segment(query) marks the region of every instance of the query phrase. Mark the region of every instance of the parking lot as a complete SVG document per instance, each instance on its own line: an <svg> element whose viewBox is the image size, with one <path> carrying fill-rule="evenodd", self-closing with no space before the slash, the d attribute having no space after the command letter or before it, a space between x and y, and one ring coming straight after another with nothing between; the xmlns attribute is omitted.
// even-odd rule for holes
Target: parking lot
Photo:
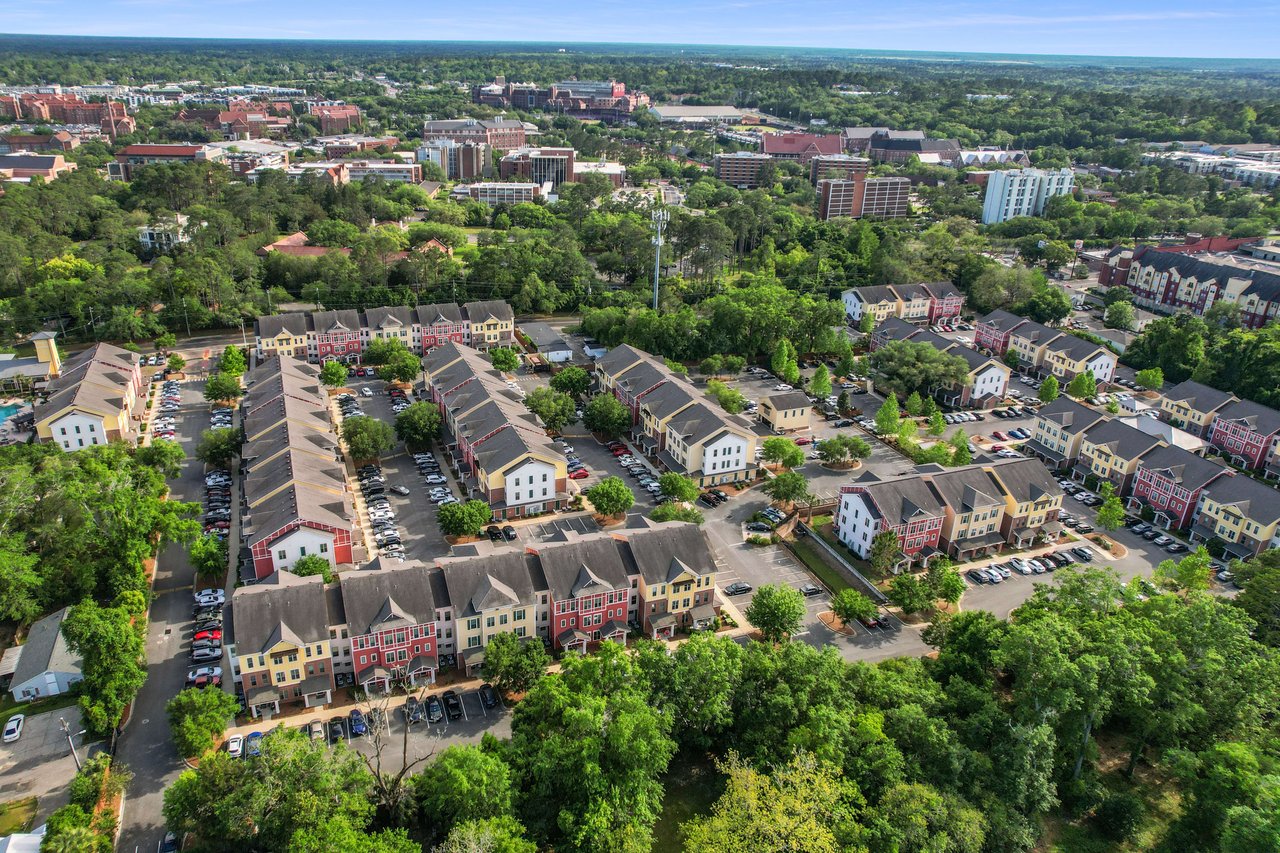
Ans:
<svg viewBox="0 0 1280 853"><path fill-rule="evenodd" d="M67 786L77 770L59 719L65 719L73 735L83 730L79 710L73 706L59 710L26 715L21 736L15 743L0 744L0 802L32 796L39 798L37 823L41 822L54 810L66 803ZM81 737L74 737L81 760L97 751L99 744L87 745Z"/></svg>

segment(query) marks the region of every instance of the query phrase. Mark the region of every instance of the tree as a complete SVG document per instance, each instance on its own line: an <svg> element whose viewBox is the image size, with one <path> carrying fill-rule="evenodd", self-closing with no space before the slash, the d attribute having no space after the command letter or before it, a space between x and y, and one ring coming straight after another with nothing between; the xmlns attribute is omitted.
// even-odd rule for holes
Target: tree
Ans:
<svg viewBox="0 0 1280 853"><path fill-rule="evenodd" d="M512 348L506 347L495 347L489 351L491 363L495 369L504 372L513 372L518 368L520 363L518 355Z"/></svg>
<svg viewBox="0 0 1280 853"><path fill-rule="evenodd" d="M395 416L394 429L396 437L407 445L419 448L428 447L439 434L441 419L440 410L433 404L422 400L411 404Z"/></svg>
<svg viewBox="0 0 1280 853"><path fill-rule="evenodd" d="M155 337L154 345L157 351L166 351L172 349L177 343L177 339L175 334L171 332L165 332Z"/></svg>
<svg viewBox="0 0 1280 853"><path fill-rule="evenodd" d="M1162 561L1155 570L1154 577L1165 586L1187 593L1209 589L1212 570L1211 558L1205 546L1200 546L1194 551L1188 554L1176 563L1171 559Z"/></svg>
<svg viewBox="0 0 1280 853"><path fill-rule="evenodd" d="M928 594L935 600L942 600L952 604L958 603L965 592L966 586L964 581L949 560L939 557L930 563L926 573L926 583Z"/></svg>
<svg viewBox="0 0 1280 853"><path fill-rule="evenodd" d="M724 383L717 380L712 380L707 383L707 393L716 400L723 410L731 414L738 414L745 409L747 401L743 394L735 388L731 388Z"/></svg>
<svg viewBox="0 0 1280 853"><path fill-rule="evenodd" d="M897 534L891 529L885 529L875 535L872 541L870 557L870 561L873 571L882 576L888 573L893 567L901 550L901 545Z"/></svg>
<svg viewBox="0 0 1280 853"><path fill-rule="evenodd" d="M189 758L199 756L213 748L216 736L221 734L238 710L238 702L232 694L216 687L206 688L189 688L181 691L166 704L166 711L174 740L182 756Z"/></svg>
<svg viewBox="0 0 1280 853"><path fill-rule="evenodd" d="M1164 381L1164 377L1163 370L1158 366L1138 371L1135 375L1135 383L1146 390L1157 391L1163 387Z"/></svg>
<svg viewBox="0 0 1280 853"><path fill-rule="evenodd" d="M206 382L204 395L205 399L211 402L236 401L245 392L240 383L239 376L223 372L219 372L210 377Z"/></svg>
<svg viewBox="0 0 1280 853"><path fill-rule="evenodd" d="M376 368L378 377L386 382L401 383L412 383L422 371L422 365L420 359L411 352L405 350L394 355L388 360Z"/></svg>
<svg viewBox="0 0 1280 853"><path fill-rule="evenodd" d="M525 398L525 406L540 418L547 429L557 433L574 420L576 407L573 397L566 393L543 386L534 389Z"/></svg>
<svg viewBox="0 0 1280 853"><path fill-rule="evenodd" d="M944 434L947 424L941 412L935 411L930 415L927 432L931 436L940 436Z"/></svg>
<svg viewBox="0 0 1280 853"><path fill-rule="evenodd" d="M1058 379L1051 375L1044 380L1037 392L1038 399L1045 404L1051 403L1060 397L1060 387Z"/></svg>
<svg viewBox="0 0 1280 853"><path fill-rule="evenodd" d="M514 818L505 817L492 819L459 823L453 827L444 843L434 847L432 853L537 853L537 845L524 837L526 833L525 827Z"/></svg>
<svg viewBox="0 0 1280 853"><path fill-rule="evenodd" d="M875 317L869 313L865 313L859 320L858 329L861 333L869 335L874 332L876 326Z"/></svg>
<svg viewBox="0 0 1280 853"><path fill-rule="evenodd" d="M1006 366L1015 371L1021 367L1021 358L1016 350L1010 348L1005 353L1002 359Z"/></svg>
<svg viewBox="0 0 1280 853"><path fill-rule="evenodd" d="M810 380L809 390L812 395L821 398L826 398L832 393L832 385L828 369L825 364L819 364Z"/></svg>
<svg viewBox="0 0 1280 853"><path fill-rule="evenodd" d="M781 338L778 343L771 358L771 367L774 374L784 379L790 368L795 366L797 355L795 348L787 338Z"/></svg>
<svg viewBox="0 0 1280 853"><path fill-rule="evenodd" d="M338 361L330 360L325 362L321 369L320 378L321 382L326 386L332 388L342 387L346 384L348 377L347 367Z"/></svg>
<svg viewBox="0 0 1280 853"><path fill-rule="evenodd" d="M395 435L391 426L380 420L369 416L353 416L343 421L341 427L341 435L352 458L356 460L368 460L377 459L381 454L394 446Z"/></svg>
<svg viewBox="0 0 1280 853"><path fill-rule="evenodd" d="M1237 581L1242 587L1242 591L1233 602L1250 616L1256 624L1255 637L1259 642L1272 647L1280 647L1280 565L1267 565L1242 581L1237 573Z"/></svg>
<svg viewBox="0 0 1280 853"><path fill-rule="evenodd" d="M771 479L762 487L762 491L776 503L783 505L802 503L809 495L807 479L800 473L793 471L784 471Z"/></svg>
<svg viewBox="0 0 1280 853"><path fill-rule="evenodd" d="M890 393L875 415L875 422L878 435L896 435L901 424L899 403L896 394Z"/></svg>
<svg viewBox="0 0 1280 853"><path fill-rule="evenodd" d="M985 849L986 823L981 812L969 806L958 795L939 791L924 783L902 783L886 791L877 808L878 819L872 832L871 849L896 850L902 853L925 853L929 851L944 851L958 853L974 853Z"/></svg>
<svg viewBox="0 0 1280 853"><path fill-rule="evenodd" d="M485 648L484 671L486 676L498 690L509 693L524 693L545 674L550 659L540 642L525 642L510 632L502 632L491 637Z"/></svg>
<svg viewBox="0 0 1280 853"><path fill-rule="evenodd" d="M847 390L842 390L838 396L836 406L836 411L842 414L848 412L852 409L851 396Z"/></svg>
<svg viewBox="0 0 1280 853"><path fill-rule="evenodd" d="M550 379L550 387L555 390L564 393L578 401L585 395L591 384L590 374L580 366L568 366L557 373Z"/></svg>
<svg viewBox="0 0 1280 853"><path fill-rule="evenodd" d="M635 498L634 494L624 481L615 476L604 477L599 483L582 493L600 515L607 517L614 517L624 514L634 504Z"/></svg>
<svg viewBox="0 0 1280 853"><path fill-rule="evenodd" d="M217 536L205 535L193 541L189 547L189 559L195 570L197 578L219 583L226 576L228 569L228 549L226 543Z"/></svg>
<svg viewBox="0 0 1280 853"><path fill-rule="evenodd" d="M203 431L195 450L195 458L208 465L223 469L229 469L232 461L239 452L241 444L241 434L230 427Z"/></svg>
<svg viewBox="0 0 1280 853"><path fill-rule="evenodd" d="M737 355L725 355L723 358L723 374L731 377L739 375L745 367L747 361L744 357Z"/></svg>
<svg viewBox="0 0 1280 853"><path fill-rule="evenodd" d="M910 416L915 417L920 415L923 404L919 391L913 390L907 398L903 406Z"/></svg>
<svg viewBox="0 0 1280 853"><path fill-rule="evenodd" d="M849 346L845 340L846 345L841 354L836 369L836 374L847 379L856 375L858 368L857 360Z"/></svg>
<svg viewBox="0 0 1280 853"><path fill-rule="evenodd" d="M149 444L138 447L135 452L135 457L139 463L158 470L167 479L172 479L180 475L186 455L180 444L174 441L166 439L153 439Z"/></svg>
<svg viewBox="0 0 1280 853"><path fill-rule="evenodd" d="M843 623L849 624L855 621L872 619L876 614L878 609L875 603L865 595L851 588L846 588L839 591L831 600L831 610Z"/></svg>
<svg viewBox="0 0 1280 853"><path fill-rule="evenodd" d="M900 394L908 394L914 391L927 392L932 389L942 387L960 387L968 381L969 366L961 357L943 352L931 344L907 340L891 341L873 352L869 357L871 365L878 376L877 384L885 386Z"/></svg>
<svg viewBox="0 0 1280 853"><path fill-rule="evenodd" d="M1095 396L1097 392L1096 380L1092 372L1087 370L1084 372L1076 375L1067 386L1067 393L1071 396L1077 399L1084 399Z"/></svg>
<svg viewBox="0 0 1280 853"><path fill-rule="evenodd" d="M764 642L779 643L800 631L806 611L804 598L796 588L782 584L768 584L760 587L744 613L745 617L760 632Z"/></svg>
<svg viewBox="0 0 1280 853"><path fill-rule="evenodd" d="M963 429L958 428L949 439L952 449L952 464L958 466L972 464L972 455L969 449L969 438Z"/></svg>
<svg viewBox="0 0 1280 853"><path fill-rule="evenodd" d="M887 595L890 601L901 609L904 613L909 615L928 609L932 603L931 592L923 582L913 574L902 574L894 577L890 584Z"/></svg>
<svg viewBox="0 0 1280 853"><path fill-rule="evenodd" d="M1104 323L1108 328L1124 330L1131 330L1136 319L1136 314L1133 305L1127 301L1117 301L1105 308Z"/></svg>
<svg viewBox="0 0 1280 853"><path fill-rule="evenodd" d="M870 445L858 435L838 434L820 442L817 447L817 451L824 462L835 465L844 464L853 459L866 459L871 455L872 449Z"/></svg>
<svg viewBox="0 0 1280 853"><path fill-rule="evenodd" d="M669 502L659 505L650 511L649 518L656 522L678 521L700 525L705 522L705 517L699 509L674 502Z"/></svg>
<svg viewBox="0 0 1280 853"><path fill-rule="evenodd" d="M792 439L779 436L773 436L764 439L761 445L762 451L761 458L765 461L789 469L798 467L804 464L805 456L803 451Z"/></svg>
<svg viewBox="0 0 1280 853"><path fill-rule="evenodd" d="M173 353L168 356L166 364L167 370L171 373L181 373L184 369L187 363L185 357L178 353Z"/></svg>
<svg viewBox="0 0 1280 853"><path fill-rule="evenodd" d="M324 557L317 554L310 554L299 557L290 567L289 571L298 576L302 577L316 575L320 575L325 584L333 583L335 577L332 564Z"/></svg>
<svg viewBox="0 0 1280 853"><path fill-rule="evenodd" d="M224 350L219 360L219 372L238 377L247 370L247 364L243 349L233 344L228 344Z"/></svg>
<svg viewBox="0 0 1280 853"><path fill-rule="evenodd" d="M658 479L661 494L668 496L677 501L690 502L694 501L699 493L699 487L692 479L677 472L668 472L660 475Z"/></svg>
<svg viewBox="0 0 1280 853"><path fill-rule="evenodd" d="M1119 496L1114 493L1114 489L1109 482L1103 482L1099 490L1099 496L1104 499L1097 511L1097 526L1108 531L1113 531L1124 525L1125 512L1123 504Z"/></svg>
<svg viewBox="0 0 1280 853"><path fill-rule="evenodd" d="M492 511L488 504L479 500L469 500L464 502L443 505L438 509L437 516L440 529L444 535L456 537L465 536L477 536L492 519Z"/></svg>
<svg viewBox="0 0 1280 853"><path fill-rule="evenodd" d="M459 823L511 816L513 807L513 790L509 767L500 757L487 751L477 744L447 747L437 758L412 780L414 796L418 804L419 825L424 835L432 840L442 840Z"/></svg>
<svg viewBox="0 0 1280 853"><path fill-rule="evenodd" d="M100 736L107 736L119 723L125 708L133 699L145 680L144 656L145 646L138 626L132 624L131 614L123 608L99 606L90 600L71 607L60 628L69 648L81 657L82 689L79 705L86 728Z"/></svg>
<svg viewBox="0 0 1280 853"><path fill-rule="evenodd" d="M703 375L712 377L721 375L724 366L723 357L717 354L713 354L702 361L699 366L699 373Z"/></svg>
<svg viewBox="0 0 1280 853"><path fill-rule="evenodd" d="M592 431L611 438L616 438L632 427L631 412L611 394L601 393L592 398L584 410L584 424Z"/></svg>

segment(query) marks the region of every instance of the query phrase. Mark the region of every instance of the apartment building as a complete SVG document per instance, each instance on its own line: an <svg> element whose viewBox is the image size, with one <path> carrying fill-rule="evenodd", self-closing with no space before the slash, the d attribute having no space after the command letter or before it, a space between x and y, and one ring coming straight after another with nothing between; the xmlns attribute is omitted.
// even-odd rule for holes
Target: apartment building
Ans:
<svg viewBox="0 0 1280 853"><path fill-rule="evenodd" d="M903 218L910 214L909 200L911 184L909 179L893 177L873 178L857 175L849 179L819 179L817 183L819 219L827 220L837 218Z"/></svg>
<svg viewBox="0 0 1280 853"><path fill-rule="evenodd" d="M1201 495L1189 534L1191 541L1222 541L1228 558L1251 559L1265 551L1280 548L1280 492L1245 475L1237 475L1219 478Z"/></svg>
<svg viewBox="0 0 1280 853"><path fill-rule="evenodd" d="M870 314L878 325L892 317L912 323L932 323L959 315L963 311L964 295L949 282L919 284L857 287L846 290L841 294L845 312L851 324L858 324L864 315Z"/></svg>
<svg viewBox="0 0 1280 853"><path fill-rule="evenodd" d="M940 553L940 537L946 518L946 509L942 497L931 488L926 477L913 473L882 479L868 472L853 484L841 487L839 502L834 515L834 526L837 537L862 559L870 560L874 538L888 529L898 537L900 551L895 560L895 571L923 562Z"/></svg>
<svg viewBox="0 0 1280 853"><path fill-rule="evenodd" d="M717 154L714 159L714 174L717 179L739 189L754 189L760 187L760 171L765 164L772 162L773 158L767 154L749 151L741 151L725 154Z"/></svg>
<svg viewBox="0 0 1280 853"><path fill-rule="evenodd" d="M865 180L872 162L866 158L840 153L838 154L827 154L815 156L810 162L810 181L816 187L821 180L853 181L860 178Z"/></svg>
<svg viewBox="0 0 1280 853"><path fill-rule="evenodd" d="M1075 465L1080 456L1082 437L1086 431L1107 420L1106 416L1065 396L1060 396L1057 400L1039 409L1030 440L1024 445L1024 449L1055 468L1066 468Z"/></svg>
<svg viewBox="0 0 1280 853"><path fill-rule="evenodd" d="M1255 470L1264 467L1280 447L1280 412L1249 400L1236 400L1221 407L1211 425L1207 441L1241 467Z"/></svg>
<svg viewBox="0 0 1280 853"><path fill-rule="evenodd" d="M1070 194L1074 185L1074 174L1070 168L1064 167L1058 170L1025 169L993 171L988 179L983 208L982 224L994 224L1004 222L1012 218L1042 215L1048 200L1056 196Z"/></svg>
<svg viewBox="0 0 1280 853"><path fill-rule="evenodd" d="M247 581L259 580L288 569L301 557L318 556L336 566L356 562L359 555L354 543L355 512L342 463L342 455L329 414L326 391L319 382L317 367L287 356L278 356L258 364L247 377L249 384L241 403L242 445L242 515L240 529L243 545L250 555L245 567Z"/></svg>
<svg viewBox="0 0 1280 853"><path fill-rule="evenodd" d="M1063 331L1018 316L1002 310L996 310L980 319L975 326L975 346L989 350L999 356L1004 356L1011 350L1017 354L1021 371L1046 377L1052 375L1064 383L1085 372L1092 372L1099 384L1112 381L1118 361L1117 356L1107 348Z"/></svg>
<svg viewBox="0 0 1280 853"><path fill-rule="evenodd" d="M1167 529L1185 529L1191 522L1201 497L1206 489L1222 477L1231 476L1231 470L1218 463L1176 446L1160 446L1151 450L1140 458L1132 493L1127 500L1128 508L1139 511L1148 506L1154 513L1154 523Z"/></svg>
<svg viewBox="0 0 1280 853"><path fill-rule="evenodd" d="M256 719L266 710L279 715L283 706L320 707L331 704L335 682L329 630L330 616L325 586L321 575L299 577L286 572L278 572L264 578L257 584L237 587L231 598L236 642L226 645L236 681L241 685L249 714Z"/></svg>
<svg viewBox="0 0 1280 853"><path fill-rule="evenodd" d="M315 362L338 360L350 363L358 362L372 339L399 338L413 352L421 354L448 341L486 350L494 346L514 345L514 313L506 301L490 300L458 304L436 304L410 307L391 307L357 310L298 312L260 317L255 322L255 346L258 358L263 359L280 354Z"/></svg>
<svg viewBox="0 0 1280 853"><path fill-rule="evenodd" d="M1240 308L1242 325L1258 328L1280 317L1280 264L1223 253L1207 253L1191 254L1158 250L1154 247L1143 246L1135 249L1123 284L1133 292L1135 305L1166 314L1186 312L1202 317L1214 304L1224 303Z"/></svg>
<svg viewBox="0 0 1280 853"><path fill-rule="evenodd" d="M537 184L549 183L554 186L575 180L575 152L574 148L522 148L506 153L499 162L499 175L504 181L519 177Z"/></svg>
<svg viewBox="0 0 1280 853"><path fill-rule="evenodd" d="M781 434L806 430L811 426L810 417L813 404L807 395L799 391L793 391L763 396L759 401L758 412L759 420L777 434Z"/></svg>
<svg viewBox="0 0 1280 853"><path fill-rule="evenodd" d="M1037 366L1039 375L1053 375L1065 384L1076 376L1087 372L1092 374L1098 383L1109 383L1114 379L1118 358L1110 349L1071 334L1062 334L1045 346L1041 363Z"/></svg>
<svg viewBox="0 0 1280 853"><path fill-rule="evenodd" d="M115 155L115 161L107 164L108 180L130 181L138 168L150 165L165 163L221 162L226 155L222 149L210 145L188 144L146 144L138 143L127 146Z"/></svg>
<svg viewBox="0 0 1280 853"><path fill-rule="evenodd" d="M623 344L596 361L595 367L602 389L612 394L632 412L633 433L640 449L666 469L684 474L703 486L736 482L754 477L756 469L754 454L757 437L745 419L709 405L705 396L684 378L673 373L658 358Z"/></svg>
<svg viewBox="0 0 1280 853"><path fill-rule="evenodd" d="M478 141L459 142L451 139L438 138L425 141L416 151L415 157L419 163L433 163L440 168L448 180L457 181L468 181L492 177L493 148L486 142Z"/></svg>
<svg viewBox="0 0 1280 853"><path fill-rule="evenodd" d="M618 542L610 536L572 536L552 543L530 545L527 550L535 557L545 583L540 586L550 592L549 610L550 626L546 636L552 637L554 648L576 650L585 653L593 642L611 640L625 645L628 629L628 616L638 608L631 573Z"/></svg>
<svg viewBox="0 0 1280 853"><path fill-rule="evenodd" d="M1012 333L1017 326L1028 321L1023 318L998 308L976 321L974 338L976 347L992 351L999 356L1003 356L1008 350Z"/></svg>
<svg viewBox="0 0 1280 853"><path fill-rule="evenodd" d="M437 633L440 615L433 592L429 568L419 563L391 563L380 558L361 570L342 574L340 587L353 667L354 683L369 693L387 693L395 687L434 683L439 667Z"/></svg>
<svg viewBox="0 0 1280 853"><path fill-rule="evenodd" d="M1053 477L1035 459L1010 460L991 469L1003 492L1005 507L999 530L1006 543L1019 548L1031 547L1038 538L1052 540L1062 532L1063 527L1058 520L1064 493Z"/></svg>
<svg viewBox="0 0 1280 853"><path fill-rule="evenodd" d="M539 631L540 615L548 611L548 592L535 592L534 572L539 571L533 557L524 551L503 549L478 557L445 558L438 561L448 602L444 619L456 629L456 639L452 646L468 676L483 665L485 647L494 636L505 633L532 640L548 634L548 630Z"/></svg>
<svg viewBox="0 0 1280 853"><path fill-rule="evenodd" d="M1083 480L1090 475L1110 482L1119 496L1124 497L1129 494L1142 456L1165 444L1159 437L1149 434L1119 420L1103 420L1086 430L1080 438L1080 454L1072 473L1072 478Z"/></svg>
<svg viewBox="0 0 1280 853"><path fill-rule="evenodd" d="M136 440L138 424L142 419L145 388L138 354L102 342L62 360L57 354L52 336L33 336L38 358L44 357L51 377L45 389L44 396L34 407L34 420L37 439L42 442L56 443L65 451L70 452L116 440Z"/></svg>
<svg viewBox="0 0 1280 853"><path fill-rule="evenodd" d="M461 143L474 142L483 143L495 150L503 152L523 148L526 144L526 128L523 122L503 117L492 119L482 120L471 118L452 120L429 120L424 122L422 138L424 142L440 139L450 140Z"/></svg>
<svg viewBox="0 0 1280 853"><path fill-rule="evenodd" d="M1161 419L1200 438L1206 438L1215 419L1222 409L1238 400L1234 395L1187 379L1161 395L1160 404Z"/></svg>
<svg viewBox="0 0 1280 853"><path fill-rule="evenodd" d="M80 137L65 131L57 131L43 134L27 133L9 133L0 135L0 154L25 152L42 153L49 152L65 154L79 147L81 143Z"/></svg>
<svg viewBox="0 0 1280 853"><path fill-rule="evenodd" d="M469 348L447 341L424 357L427 398L439 406L447 436L444 445L470 494L489 503L496 518L513 518L558 510L567 500L567 464L561 449L551 441L538 418L527 409L485 357Z"/></svg>

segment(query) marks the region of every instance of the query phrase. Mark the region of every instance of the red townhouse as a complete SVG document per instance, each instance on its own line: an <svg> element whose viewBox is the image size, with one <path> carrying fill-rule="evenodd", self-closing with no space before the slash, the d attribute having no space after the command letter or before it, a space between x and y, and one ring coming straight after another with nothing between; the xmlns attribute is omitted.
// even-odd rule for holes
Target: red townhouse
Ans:
<svg viewBox="0 0 1280 853"><path fill-rule="evenodd" d="M443 303L420 306L416 309L418 339L416 343L418 350L424 353L429 350L446 342L470 344L470 326L467 318L460 306L454 303Z"/></svg>
<svg viewBox="0 0 1280 853"><path fill-rule="evenodd" d="M869 560L873 541L876 536L886 530L892 530L898 537L903 562L909 565L940 553L939 544L946 517L946 504L921 475L913 473L886 480L880 480L869 474L854 484L842 487L834 521L838 537L860 557Z"/></svg>
<svg viewBox="0 0 1280 853"><path fill-rule="evenodd" d="M429 568L419 563L391 564L379 558L360 571L344 573L341 584L341 597L351 644L351 655L355 683L367 692L388 692L397 686L434 683L438 669L437 614Z"/></svg>
<svg viewBox="0 0 1280 853"><path fill-rule="evenodd" d="M640 416L640 397L670 379L670 372L659 368L652 356L628 345L623 344L614 348L596 361L595 368L600 377L603 388L609 391L630 410L633 424L638 423Z"/></svg>
<svg viewBox="0 0 1280 853"><path fill-rule="evenodd" d="M1201 457L1177 446L1160 446L1143 455L1139 461L1132 495L1126 500L1130 509L1140 510L1145 506L1153 509L1155 522L1166 529L1184 529L1190 525L1202 492L1205 488L1221 477L1230 475L1231 471L1217 462Z"/></svg>
<svg viewBox="0 0 1280 853"><path fill-rule="evenodd" d="M572 538L567 541L531 546L529 553L536 554L550 592L551 607L549 635L557 649L573 649L586 652L589 645L609 639L625 645L632 587L628 571L617 543L610 537Z"/></svg>
<svg viewBox="0 0 1280 853"><path fill-rule="evenodd" d="M928 318L930 324L946 319L958 317L962 313L965 301L964 295L950 282L926 283L924 286L932 297Z"/></svg>
<svg viewBox="0 0 1280 853"><path fill-rule="evenodd" d="M979 319L975 325L975 347L992 351L1002 357L1008 349L1012 332L1028 320L1003 310L997 309Z"/></svg>
<svg viewBox="0 0 1280 853"><path fill-rule="evenodd" d="M364 349L363 329L359 311L351 309L317 312L312 313L313 330L308 355L311 360L316 361L337 360L349 362L358 361Z"/></svg>
<svg viewBox="0 0 1280 853"><path fill-rule="evenodd" d="M1240 465L1250 469L1262 468L1280 443L1280 412L1251 401L1237 400L1220 409L1210 430L1208 441Z"/></svg>

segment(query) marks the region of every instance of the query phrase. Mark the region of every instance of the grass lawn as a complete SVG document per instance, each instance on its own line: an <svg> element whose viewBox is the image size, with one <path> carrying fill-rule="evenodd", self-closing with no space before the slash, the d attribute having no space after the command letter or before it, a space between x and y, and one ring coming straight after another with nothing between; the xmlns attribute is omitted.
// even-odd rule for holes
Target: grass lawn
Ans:
<svg viewBox="0 0 1280 853"><path fill-rule="evenodd" d="M32 702L20 703L14 701L12 694L7 692L0 695L0 718L7 719L12 713L22 713L29 716L35 714L61 709L73 706L77 703L78 697L69 693L46 699Z"/></svg>
<svg viewBox="0 0 1280 853"><path fill-rule="evenodd" d="M37 798L33 797L0 803L0 837L30 830L37 810Z"/></svg>
<svg viewBox="0 0 1280 853"><path fill-rule="evenodd" d="M794 552L805 565L835 594L851 586L838 572L828 565L815 546L808 542L806 538L802 538L790 543Z"/></svg>
<svg viewBox="0 0 1280 853"><path fill-rule="evenodd" d="M724 781L709 758L698 756L689 756L682 753L674 757L663 780L664 794L661 814L654 827L653 853L683 850L683 839L679 831L680 824L696 816L706 814L723 790Z"/></svg>

